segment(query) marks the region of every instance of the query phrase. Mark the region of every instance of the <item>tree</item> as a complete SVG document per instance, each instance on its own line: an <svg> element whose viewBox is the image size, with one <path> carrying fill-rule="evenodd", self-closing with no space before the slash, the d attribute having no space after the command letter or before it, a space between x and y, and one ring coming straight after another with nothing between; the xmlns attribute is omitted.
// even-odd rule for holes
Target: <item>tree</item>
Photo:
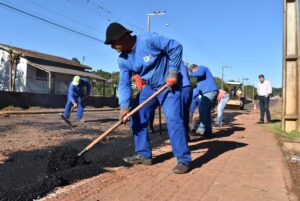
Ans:
<svg viewBox="0 0 300 201"><path fill-rule="evenodd" d="M10 62L9 71L9 91L15 91L15 83L17 75L17 65L19 64L20 60L20 58L21 54L15 52L11 49L8 50L9 56L9 64Z"/></svg>
<svg viewBox="0 0 300 201"><path fill-rule="evenodd" d="M219 88L221 88L222 84L222 79L218 77L214 77L215 81ZM223 81L223 86L225 91L228 91L229 89L228 85L224 82Z"/></svg>
<svg viewBox="0 0 300 201"><path fill-rule="evenodd" d="M119 77L120 73L118 72L112 72L112 73L104 71L100 69L101 70L93 71L92 72L98 75L108 81L109 82L102 83L104 82L96 82L93 86L95 94L100 95L114 95L115 87L118 85L119 81Z"/></svg>
<svg viewBox="0 0 300 201"><path fill-rule="evenodd" d="M276 88L274 86L272 91L273 91L272 95L273 93L273 96L277 96L282 97L282 88Z"/></svg>

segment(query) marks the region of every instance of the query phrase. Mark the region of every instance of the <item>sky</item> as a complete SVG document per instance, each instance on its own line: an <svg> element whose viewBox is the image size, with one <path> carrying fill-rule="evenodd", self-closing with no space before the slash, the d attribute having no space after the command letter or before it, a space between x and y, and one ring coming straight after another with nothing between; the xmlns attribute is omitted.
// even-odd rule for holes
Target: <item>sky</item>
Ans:
<svg viewBox="0 0 300 201"><path fill-rule="evenodd" d="M0 2L77 31L96 38L95 40L64 30L24 15L0 5L0 43L7 44L22 48L55 55L70 59L75 57L85 64L91 66L94 70L100 69L111 72L118 71L117 59L119 53L104 44L106 27L112 22L119 22L138 35L147 31L147 14L156 11L166 12L165 15L151 17L151 31L179 41L184 47L183 60L190 64L204 65L210 68L214 76L221 77L222 66L230 66L224 70L224 79L242 81L243 78L248 78L250 84L257 83L259 74L264 74L266 78L271 81L274 87L281 87L282 71L282 14L283 0L217 0L213 1L195 0L130 0L124 1L118 0L0 0Z"/></svg>

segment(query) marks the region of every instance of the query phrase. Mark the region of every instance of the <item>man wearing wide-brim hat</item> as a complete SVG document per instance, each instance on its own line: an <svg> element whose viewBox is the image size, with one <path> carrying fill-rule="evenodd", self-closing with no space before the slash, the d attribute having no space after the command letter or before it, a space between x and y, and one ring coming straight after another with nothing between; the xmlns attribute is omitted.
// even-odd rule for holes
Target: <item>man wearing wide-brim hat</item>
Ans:
<svg viewBox="0 0 300 201"><path fill-rule="evenodd" d="M107 27L105 44L110 45L114 49L120 53L118 62L120 70L119 93L119 102L121 109L120 116L121 120L128 113L130 105L129 104L131 96L131 80L132 74L138 74L144 80L146 84L133 102L132 108L143 102L165 84L171 88L164 91L137 113L130 118L130 125L134 138L136 155L124 158L125 161L131 164L139 164L152 165L152 152L147 129L148 121L153 110L160 104L166 117L169 135L174 155L177 159L177 165L173 168L174 173L181 174L186 173L190 171L191 155L188 147L182 115L181 93L182 83L182 76L179 70L180 65L182 61L182 45L176 41L160 35L152 33L148 33L134 36L131 35L132 31L117 23L112 23Z"/></svg>

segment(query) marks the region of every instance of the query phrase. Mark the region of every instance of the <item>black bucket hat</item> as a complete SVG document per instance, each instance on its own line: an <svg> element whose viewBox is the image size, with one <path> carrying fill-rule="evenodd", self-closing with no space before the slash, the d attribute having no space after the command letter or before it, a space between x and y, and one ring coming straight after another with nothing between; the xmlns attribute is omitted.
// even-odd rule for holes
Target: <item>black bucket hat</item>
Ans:
<svg viewBox="0 0 300 201"><path fill-rule="evenodd" d="M104 43L104 44L108 45L112 43L112 41L115 41L119 39L125 35L125 34L130 33L128 34L132 33L132 31L127 29L122 25L118 23L114 22L115 23L111 23L107 28L106 33L106 39Z"/></svg>

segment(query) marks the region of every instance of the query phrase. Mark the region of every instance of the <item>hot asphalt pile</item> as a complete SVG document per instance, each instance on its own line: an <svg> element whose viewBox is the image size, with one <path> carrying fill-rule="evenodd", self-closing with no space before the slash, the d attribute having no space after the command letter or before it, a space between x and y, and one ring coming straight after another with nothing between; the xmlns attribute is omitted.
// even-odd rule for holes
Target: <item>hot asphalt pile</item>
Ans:
<svg viewBox="0 0 300 201"><path fill-rule="evenodd" d="M43 161L49 160L48 161L47 165L39 164L43 167L41 173L33 177L30 183L31 184L25 183L22 186L22 182L14 188L6 188L5 186L0 188L0 201L9 200L18 200L23 201L30 200L44 196L55 188L57 187L66 185L77 180L89 177L103 172L103 169L102 169L96 165L90 164L88 162L84 157L77 157L78 150L71 147L59 147L50 152L46 155L40 156L40 160ZM90 171L83 171L86 167ZM33 168L32 171L36 171ZM10 187L9 185L6 187Z"/></svg>

